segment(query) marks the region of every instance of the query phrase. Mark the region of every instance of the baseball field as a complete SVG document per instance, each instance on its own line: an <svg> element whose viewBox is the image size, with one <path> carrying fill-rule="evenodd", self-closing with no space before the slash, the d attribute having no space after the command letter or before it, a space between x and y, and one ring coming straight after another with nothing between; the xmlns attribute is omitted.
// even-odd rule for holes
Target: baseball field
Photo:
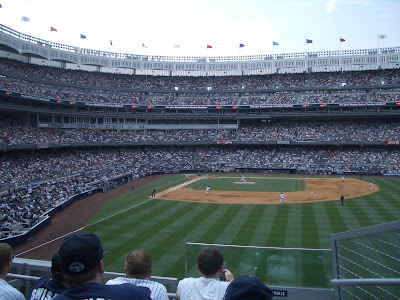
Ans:
<svg viewBox="0 0 400 300"><path fill-rule="evenodd" d="M338 177L264 176L257 174L246 174L246 182L240 182L240 174L232 175L220 175L201 176L173 175L162 177L146 185L136 188L133 195L128 192L108 201L84 229L98 234L105 248L105 267L107 271L123 272L125 256L134 249L145 249L153 256L153 275L183 278L185 273L186 242L190 242L269 247L331 249L331 234L392 221L400 219L400 178L384 177L346 177L344 182ZM329 271L325 267L310 263L305 265L298 270L309 268L313 270L314 276L302 279L305 286L325 286ZM262 261L252 274L267 280L273 280L263 276L267 264ZM245 250L237 251L237 260L246 260ZM283 191L288 204L279 204L279 195ZM238 267L231 263L230 267L237 277L241 275ZM342 207L339 199L342 194L346 197ZM211 186L208 197L205 192L207 185ZM157 193L153 199L151 193L154 188ZM370 182L374 184L370 191Z"/></svg>

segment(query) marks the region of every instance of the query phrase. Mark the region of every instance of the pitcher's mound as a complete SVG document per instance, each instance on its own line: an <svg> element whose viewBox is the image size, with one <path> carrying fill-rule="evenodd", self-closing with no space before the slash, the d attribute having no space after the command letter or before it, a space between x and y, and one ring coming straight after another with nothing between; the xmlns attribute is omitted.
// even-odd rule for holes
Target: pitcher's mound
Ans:
<svg viewBox="0 0 400 300"><path fill-rule="evenodd" d="M253 185L256 183L254 182L242 182L238 181L240 182L234 182L234 184L249 185Z"/></svg>

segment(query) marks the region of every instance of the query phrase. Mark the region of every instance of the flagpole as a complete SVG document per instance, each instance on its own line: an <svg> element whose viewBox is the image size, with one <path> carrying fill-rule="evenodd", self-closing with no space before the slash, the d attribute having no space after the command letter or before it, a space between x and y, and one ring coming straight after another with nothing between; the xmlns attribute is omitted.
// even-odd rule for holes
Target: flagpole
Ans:
<svg viewBox="0 0 400 300"><path fill-rule="evenodd" d="M206 66L206 76L208 76L208 45L207 43L206 52L205 64Z"/></svg>
<svg viewBox="0 0 400 300"><path fill-rule="evenodd" d="M339 40L340 44L339 58L340 66L340 72L342 72L342 65L341 52L342 54L341 49L341 43L342 45L341 36Z"/></svg>
<svg viewBox="0 0 400 300"><path fill-rule="evenodd" d="M308 59L307 44L307 40L305 37L305 65L306 71L308 74Z"/></svg>
<svg viewBox="0 0 400 300"><path fill-rule="evenodd" d="M238 62L239 66L238 64L239 70L240 77L242 75L241 68L241 57L240 56L241 52L241 48L239 43L239 53Z"/></svg>
<svg viewBox="0 0 400 300"><path fill-rule="evenodd" d="M272 53L272 69L274 69L274 54L273 50L274 42L272 41L271 51Z"/></svg>

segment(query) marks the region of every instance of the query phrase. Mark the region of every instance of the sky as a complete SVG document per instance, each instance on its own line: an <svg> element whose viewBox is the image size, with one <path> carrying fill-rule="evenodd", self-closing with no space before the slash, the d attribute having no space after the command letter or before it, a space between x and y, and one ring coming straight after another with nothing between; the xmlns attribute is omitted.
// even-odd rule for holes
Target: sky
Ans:
<svg viewBox="0 0 400 300"><path fill-rule="evenodd" d="M400 46L400 0L209 0L55 0L0 0L0 24L29 35L54 42L85 48L132 54L186 56L229 56L340 50L373 49L380 48ZM22 17L28 17L30 22L21 22ZM387 36L378 41L378 34ZM312 43L305 44L306 39L311 39ZM81 34L85 35L87 39L80 39ZM51 26L58 31L50 31ZM280 45L272 46L273 41ZM340 38L346 39L340 44ZM213 47L207 50L207 44ZM245 44L240 49L239 44Z"/></svg>

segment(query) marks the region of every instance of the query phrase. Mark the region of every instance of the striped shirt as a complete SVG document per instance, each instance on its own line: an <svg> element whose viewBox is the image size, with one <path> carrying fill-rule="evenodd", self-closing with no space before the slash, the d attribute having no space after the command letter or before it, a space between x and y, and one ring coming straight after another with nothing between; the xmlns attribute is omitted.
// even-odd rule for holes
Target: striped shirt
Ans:
<svg viewBox="0 0 400 300"><path fill-rule="evenodd" d="M117 285L127 283L133 284L137 286L140 286L149 288L151 292L150 297L151 299L156 300L168 300L168 296L166 287L163 285L157 282L149 280L141 279L130 278L122 277L117 277L119 278L112 279L107 282L106 285Z"/></svg>
<svg viewBox="0 0 400 300"><path fill-rule="evenodd" d="M5 300L25 300L25 298L23 294L13 287L6 281L2 279L0 279L0 299Z"/></svg>

